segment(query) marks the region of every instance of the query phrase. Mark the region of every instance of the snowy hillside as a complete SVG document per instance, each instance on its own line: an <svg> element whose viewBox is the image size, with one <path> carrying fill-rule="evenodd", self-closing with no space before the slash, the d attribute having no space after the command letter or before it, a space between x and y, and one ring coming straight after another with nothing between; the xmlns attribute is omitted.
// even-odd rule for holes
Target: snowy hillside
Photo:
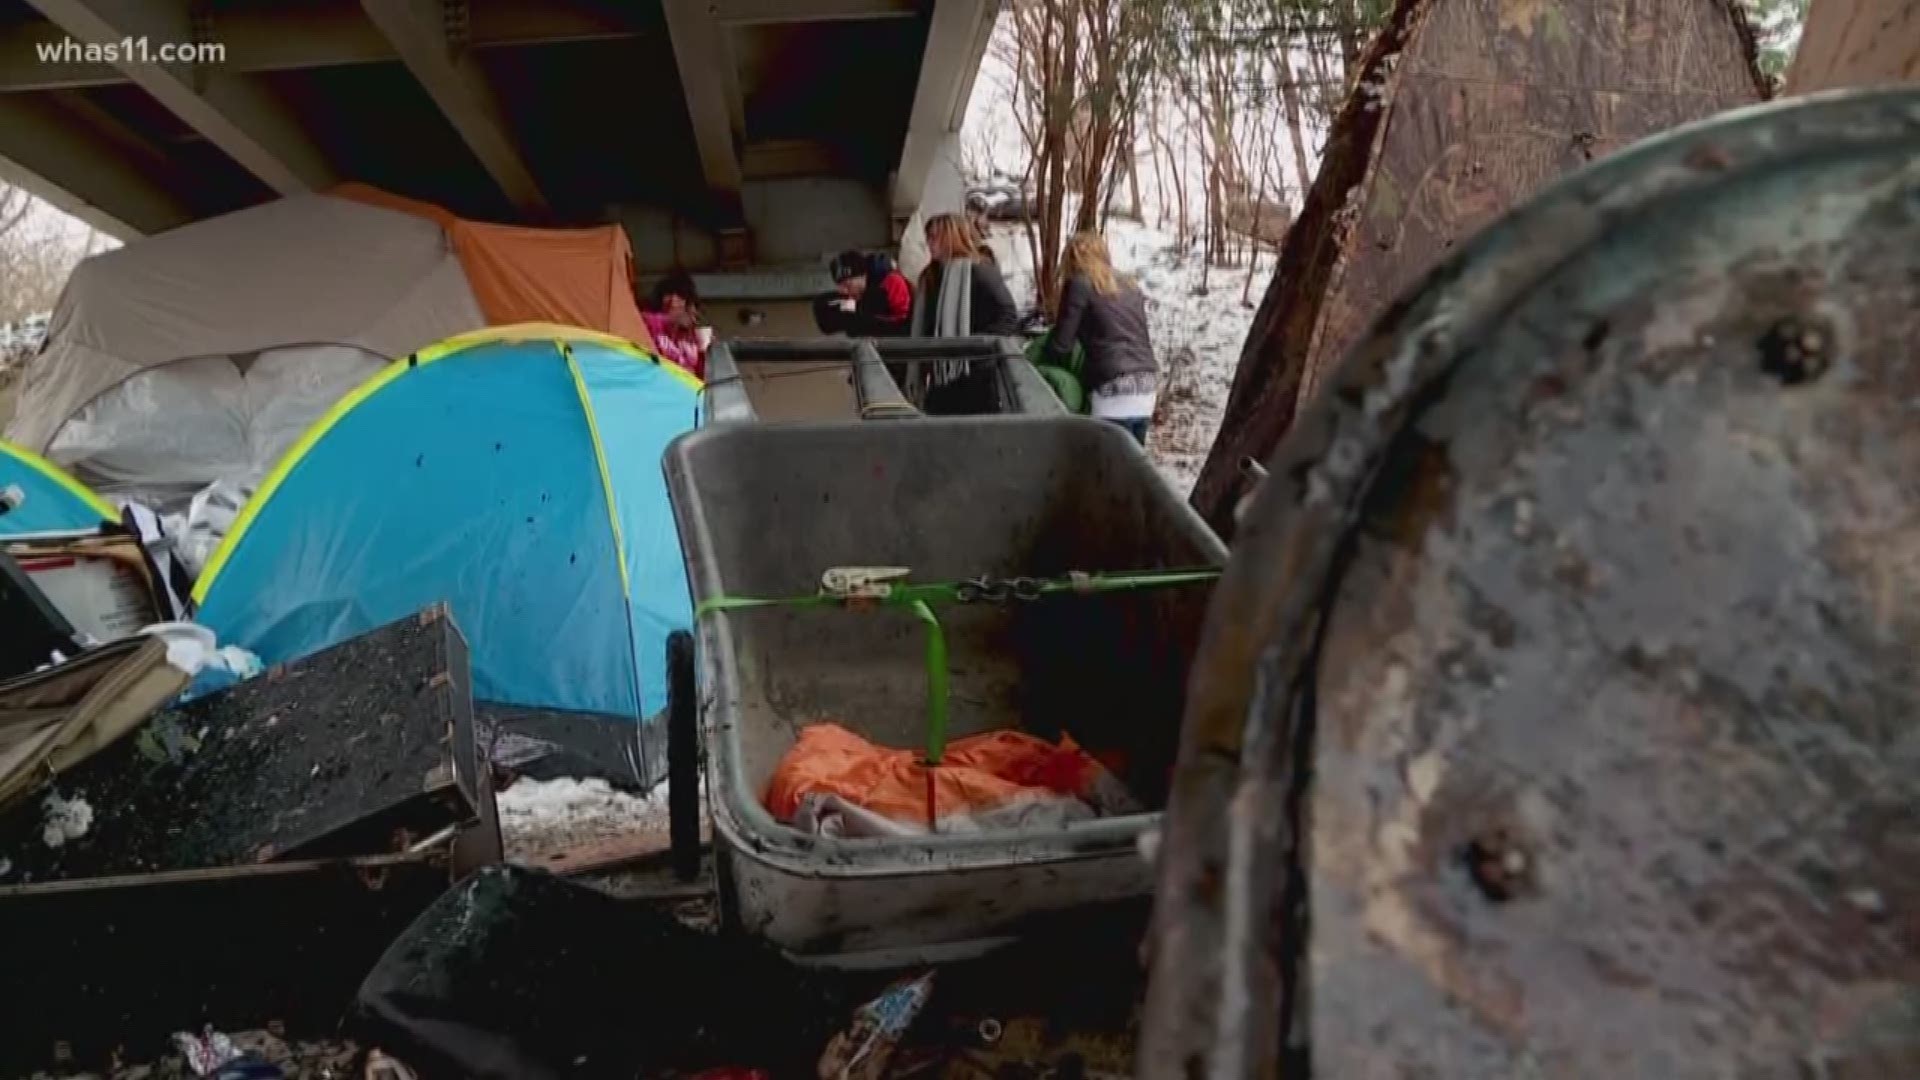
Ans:
<svg viewBox="0 0 1920 1080"><path fill-rule="evenodd" d="M1197 242L1183 249L1173 234L1172 195L1164 189L1169 178L1151 161L1153 144L1174 156L1191 192L1199 190L1206 167L1200 144L1172 112L1165 122L1172 130L1144 133L1136 144L1143 223L1114 216L1106 232L1116 269L1136 279L1147 301L1154 346L1164 380L1149 444L1153 459L1182 495L1191 489L1215 435L1253 314L1267 287L1275 260L1271 253L1263 253L1249 283L1247 266L1205 268ZM984 61L962 133L968 164L978 174L997 173L1002 182L1025 172L1026 152L1013 111L1013 74L1008 59L1007 24L1003 21ZM1023 306L1033 302L1032 259L1019 225L1000 225L991 240L1015 297ZM1276 162L1294 208L1311 177L1300 177L1287 161ZM1240 124L1283 124L1275 106L1249 108ZM1307 142L1314 167L1324 132L1310 123Z"/></svg>
<svg viewBox="0 0 1920 1080"><path fill-rule="evenodd" d="M1196 248L1182 250L1171 236L1139 223L1114 217L1106 233L1117 269L1137 280L1146 299L1155 351L1161 365L1163 382L1150 441L1151 454L1165 476L1183 494L1191 489L1217 430L1239 355L1255 310L1271 277L1274 257L1264 254L1249 284L1247 267L1206 270ZM1000 226L990 240L1016 298L1032 296L1032 265L1025 238L1018 226Z"/></svg>

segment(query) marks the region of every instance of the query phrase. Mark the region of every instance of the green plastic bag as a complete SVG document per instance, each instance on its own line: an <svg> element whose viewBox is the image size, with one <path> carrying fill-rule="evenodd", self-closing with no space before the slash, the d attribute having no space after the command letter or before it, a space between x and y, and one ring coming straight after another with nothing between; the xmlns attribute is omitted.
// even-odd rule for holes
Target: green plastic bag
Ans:
<svg viewBox="0 0 1920 1080"><path fill-rule="evenodd" d="M1048 384L1069 412L1082 415L1086 414L1088 405L1084 388L1079 378L1066 368L1045 364L1036 364L1035 368Z"/></svg>
<svg viewBox="0 0 1920 1080"><path fill-rule="evenodd" d="M1088 411L1088 399L1080 374L1084 360L1084 348L1077 343L1065 367L1047 362L1047 348L1051 339L1050 334L1029 343L1026 350L1027 358L1046 381L1070 413L1085 415Z"/></svg>

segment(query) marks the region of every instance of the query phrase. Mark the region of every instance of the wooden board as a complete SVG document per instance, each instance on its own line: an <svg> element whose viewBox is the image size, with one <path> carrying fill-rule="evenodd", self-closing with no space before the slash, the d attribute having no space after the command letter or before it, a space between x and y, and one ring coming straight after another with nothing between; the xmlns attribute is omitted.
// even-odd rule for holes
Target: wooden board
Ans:
<svg viewBox="0 0 1920 1080"><path fill-rule="evenodd" d="M466 648L451 620L433 608L220 692L165 712L61 777L52 789L65 799L84 799L94 818L86 834L53 847L42 841L42 804L34 799L0 817L0 850L11 863L10 882L40 882L258 863L280 858L385 854L451 825L495 820L490 781L475 747Z"/></svg>

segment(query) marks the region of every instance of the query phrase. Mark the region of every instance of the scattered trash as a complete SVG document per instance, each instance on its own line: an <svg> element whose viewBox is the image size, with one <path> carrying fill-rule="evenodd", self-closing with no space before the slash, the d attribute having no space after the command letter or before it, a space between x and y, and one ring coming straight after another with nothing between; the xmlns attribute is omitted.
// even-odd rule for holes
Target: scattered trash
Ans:
<svg viewBox="0 0 1920 1080"><path fill-rule="evenodd" d="M240 681L260 674L263 669L260 659L250 651L236 646L218 647L214 631L193 622L163 622L144 627L138 632L163 640L167 646L167 659L170 664L191 676L193 680L182 699L189 700L224 689Z"/></svg>
<svg viewBox="0 0 1920 1080"><path fill-rule="evenodd" d="M579 1076L653 1076L665 1071L696 1072L722 1062L766 1068L775 1076L805 1075L855 1002L838 978L794 965L771 948L742 936L716 935L689 928L662 907L620 901L567 879L510 865L479 870L443 895L391 944L360 987L347 1029L362 1042L398 1054L423 1075L555 1080Z"/></svg>
<svg viewBox="0 0 1920 1080"><path fill-rule="evenodd" d="M179 764L190 755L199 751L204 742L200 736L184 729L175 715L167 714L156 718L138 730L134 738L133 748L145 759L155 765Z"/></svg>
<svg viewBox="0 0 1920 1080"><path fill-rule="evenodd" d="M211 1076L222 1067L241 1056L241 1051L235 1046L231 1037L208 1026L202 1035L197 1036L189 1032L177 1032L172 1037L172 1041L186 1059L189 1068L198 1076Z"/></svg>
<svg viewBox="0 0 1920 1080"><path fill-rule="evenodd" d="M101 798L94 785L78 783L73 771L102 749L109 748L177 694L186 683L186 675L166 663L163 643L142 638L113 642L48 669L0 681L0 798L0 810L9 810L45 788L55 776L70 788L84 788ZM42 818L32 807L20 806L4 843L31 844L42 834ZM8 852L18 861L32 863L30 854L15 849ZM1 641L19 627L11 622Z"/></svg>
<svg viewBox="0 0 1920 1080"><path fill-rule="evenodd" d="M919 976L899 981L857 1011L851 1026L833 1038L820 1059L818 1074L820 1080L880 1080L906 1032L930 999L935 972L929 971Z"/></svg>
<svg viewBox="0 0 1920 1080"><path fill-rule="evenodd" d="M417 1074L402 1062L377 1049L370 1051L364 1072L364 1080L417 1080Z"/></svg>
<svg viewBox="0 0 1920 1080"><path fill-rule="evenodd" d="M193 495L185 515L172 515L162 521L167 532L178 537L176 549L189 570L197 576L232 526L253 491L253 486L228 480L217 480Z"/></svg>
<svg viewBox="0 0 1920 1080"><path fill-rule="evenodd" d="M80 839L86 835L93 822L93 809L84 798L65 799L56 792L50 792L44 801L45 821L42 838L49 848L58 848L67 842Z"/></svg>

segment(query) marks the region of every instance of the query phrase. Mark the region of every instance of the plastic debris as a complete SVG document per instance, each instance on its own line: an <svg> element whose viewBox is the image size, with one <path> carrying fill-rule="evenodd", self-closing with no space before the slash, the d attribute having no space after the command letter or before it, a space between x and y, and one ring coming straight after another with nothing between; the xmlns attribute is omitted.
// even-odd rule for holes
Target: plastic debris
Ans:
<svg viewBox="0 0 1920 1080"><path fill-rule="evenodd" d="M177 1032L172 1037L172 1041L185 1058L190 1069L198 1076L211 1076L223 1066L240 1057L241 1053L230 1037L208 1026L201 1035L197 1036L189 1032Z"/></svg>
<svg viewBox="0 0 1920 1080"><path fill-rule="evenodd" d="M64 799L56 792L51 792L42 804L46 815L42 836L44 843L51 848L58 848L70 841L84 837L89 830L93 820L93 809L84 798Z"/></svg>
<svg viewBox="0 0 1920 1080"><path fill-rule="evenodd" d="M160 638L167 644L169 664L193 677L193 681L181 697L184 701L212 693L259 674L264 670L258 655L237 646L218 647L214 631L193 622L163 622L143 627L139 633Z"/></svg>
<svg viewBox="0 0 1920 1080"><path fill-rule="evenodd" d="M878 1080L887 1074L887 1068L907 1030L918 1016L930 998L935 972L929 971L922 975L894 983L878 997L864 1005L856 1012L852 1024L830 1041L820 1060L818 1074L820 1080Z"/></svg>

